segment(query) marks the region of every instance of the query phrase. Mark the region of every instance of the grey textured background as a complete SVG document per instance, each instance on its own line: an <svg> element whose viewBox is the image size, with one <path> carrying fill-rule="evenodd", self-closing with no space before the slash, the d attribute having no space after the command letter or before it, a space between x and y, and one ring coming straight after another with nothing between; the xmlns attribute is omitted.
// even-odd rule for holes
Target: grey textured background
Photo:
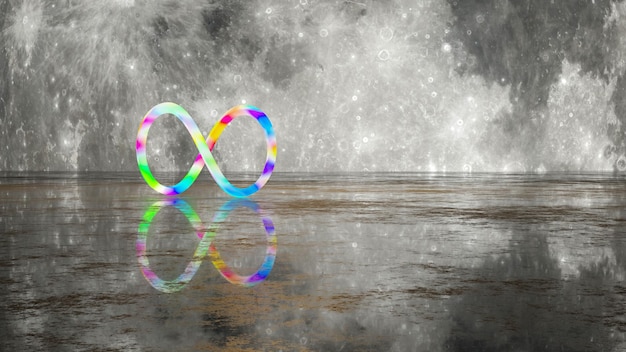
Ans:
<svg viewBox="0 0 626 352"><path fill-rule="evenodd" d="M140 119L156 103L172 100L186 108L206 133L227 109L244 101L262 108L275 124L278 140L277 171L557 171L626 170L624 123L626 108L625 54L626 6L619 1L502 1L498 0L440 1L420 0L370 1L260 0L256 1L24 0L0 1L0 170L136 171L134 143ZM264 163L262 131L250 120L238 119L217 144L217 159L225 171L259 171ZM152 127L147 149L152 168L163 170L186 170L196 152L181 124L172 118L162 118Z"/></svg>

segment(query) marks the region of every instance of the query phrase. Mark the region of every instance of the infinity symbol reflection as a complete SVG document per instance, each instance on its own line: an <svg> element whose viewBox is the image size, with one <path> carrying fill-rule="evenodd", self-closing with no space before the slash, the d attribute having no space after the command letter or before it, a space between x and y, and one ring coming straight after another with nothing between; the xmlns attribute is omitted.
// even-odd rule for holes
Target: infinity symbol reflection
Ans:
<svg viewBox="0 0 626 352"><path fill-rule="evenodd" d="M210 226L206 230L197 214L189 204L181 199L168 199L153 203L146 211L139 226L136 247L137 256L143 275L154 288L165 293L177 292L186 286L197 272L208 251L213 264L223 277L231 283L249 287L254 286L266 279L273 267L276 255L277 241L273 223L269 216L265 216L257 203L248 199L234 199L227 202L217 211ZM201 240L196 249L191 260L183 272L176 279L167 281L162 279L151 269L147 255L147 240L150 226L156 215L165 207L173 207L182 213L188 220L195 230L197 235ZM219 228L219 224L225 220L231 212L240 207L250 208L261 217L266 233L268 243L265 258L255 274L248 276L241 276L225 264L215 246L212 242Z"/></svg>

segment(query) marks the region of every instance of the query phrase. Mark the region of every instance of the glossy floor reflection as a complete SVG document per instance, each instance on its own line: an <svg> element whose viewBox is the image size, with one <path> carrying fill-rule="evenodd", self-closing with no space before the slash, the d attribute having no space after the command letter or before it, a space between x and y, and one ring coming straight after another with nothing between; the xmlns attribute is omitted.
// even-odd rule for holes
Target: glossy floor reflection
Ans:
<svg viewBox="0 0 626 352"><path fill-rule="evenodd" d="M620 351L626 348L626 282L626 179L601 174L524 176L520 175L432 175L428 174L274 175L267 187L244 203L233 203L205 175L181 198L167 198L154 193L137 175L2 174L0 180L0 346L2 350L249 350L294 351Z"/></svg>

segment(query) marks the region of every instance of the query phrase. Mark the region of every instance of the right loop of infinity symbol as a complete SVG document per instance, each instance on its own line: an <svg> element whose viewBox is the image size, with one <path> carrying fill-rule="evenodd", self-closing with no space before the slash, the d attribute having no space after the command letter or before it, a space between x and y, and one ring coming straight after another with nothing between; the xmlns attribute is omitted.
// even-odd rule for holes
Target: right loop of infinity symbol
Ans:
<svg viewBox="0 0 626 352"><path fill-rule="evenodd" d="M277 240L273 223L269 216L265 216L257 203L248 199L233 199L227 202L217 211L209 228L205 229L199 217L192 207L185 201L181 199L169 199L153 203L146 211L142 221L138 228L138 237L136 243L137 256L143 275L154 288L162 292L169 293L179 291L189 283L199 268L205 255L209 252L212 263L224 278L231 283L249 287L256 285L266 279L273 267L276 255L277 245ZM197 235L201 240L196 249L191 260L183 272L176 279L167 281L158 277L150 267L147 255L147 245L148 231L154 218L162 208L172 206L181 212L188 220L195 230ZM264 260L255 274L247 276L241 276L234 271L222 260L218 251L212 242L221 223L229 216L230 212L239 207L246 207L260 215L264 226L268 243Z"/></svg>
<svg viewBox="0 0 626 352"><path fill-rule="evenodd" d="M271 122L265 113L258 108L250 105L241 105L231 108L213 127L205 141L200 130L187 111L179 105L171 102L166 102L154 106L144 117L138 131L136 143L136 155L140 172L147 184L155 190L165 195L174 195L181 194L190 187L199 175L205 164L215 181L222 190L233 197L246 197L256 192L266 184L270 177L274 168L277 150L275 133ZM227 179L219 168L211 152L224 129L237 117L243 115L247 115L252 117L260 124L264 131L267 147L267 155L265 164L261 175L256 182L245 188L236 187ZM187 174L175 186L166 186L158 182L149 168L146 152L146 146L149 128L158 117L165 114L171 114L177 117L184 125L188 131L199 153Z"/></svg>

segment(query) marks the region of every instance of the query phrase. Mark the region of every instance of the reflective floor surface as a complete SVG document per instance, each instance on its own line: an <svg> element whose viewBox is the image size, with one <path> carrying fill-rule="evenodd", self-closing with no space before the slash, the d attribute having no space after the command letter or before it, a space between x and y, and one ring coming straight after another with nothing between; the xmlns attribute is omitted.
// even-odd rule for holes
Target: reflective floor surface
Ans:
<svg viewBox="0 0 626 352"><path fill-rule="evenodd" d="M138 174L113 175L27 174L0 174L0 350L111 351L240 351L623 351L626 347L626 179L608 174L503 175L371 174L316 175L275 174L265 188L247 200L229 199L205 173L181 198L162 197L147 186Z"/></svg>

